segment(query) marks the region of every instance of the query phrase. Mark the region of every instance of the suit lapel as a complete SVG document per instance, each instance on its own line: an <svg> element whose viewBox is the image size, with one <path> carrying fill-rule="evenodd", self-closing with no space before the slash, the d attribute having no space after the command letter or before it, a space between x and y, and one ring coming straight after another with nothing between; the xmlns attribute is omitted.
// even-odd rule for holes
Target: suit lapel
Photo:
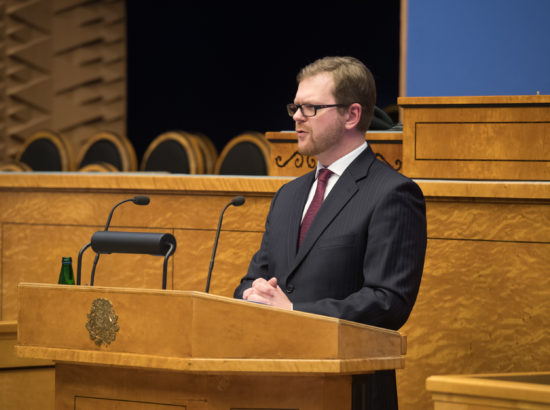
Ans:
<svg viewBox="0 0 550 410"><path fill-rule="evenodd" d="M292 266L294 262L297 250L298 236L304 207L307 201L308 195L315 178L315 171L310 172L296 188L296 206L289 210L290 214L290 220L287 241L288 266Z"/></svg>
<svg viewBox="0 0 550 410"><path fill-rule="evenodd" d="M323 203L308 231L299 249L295 259L290 264L290 272L291 274L307 255L322 233L327 227L341 211L342 209L355 194L358 190L357 181L365 177L371 164L375 157L369 146L363 153L353 161L340 177L335 185ZM294 238L294 246L296 246L298 229L296 229L296 234Z"/></svg>

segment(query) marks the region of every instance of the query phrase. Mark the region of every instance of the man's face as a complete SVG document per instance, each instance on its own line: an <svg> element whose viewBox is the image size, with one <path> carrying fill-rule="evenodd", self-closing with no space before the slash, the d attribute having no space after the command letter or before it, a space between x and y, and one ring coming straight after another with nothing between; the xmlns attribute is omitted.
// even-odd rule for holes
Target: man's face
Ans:
<svg viewBox="0 0 550 410"><path fill-rule="evenodd" d="M323 154L327 155L340 143L344 130L344 120L337 107L318 109L316 116L310 117L305 117L299 109L293 116L295 123L298 140L298 150L301 154L310 156L323 157ZM299 105L302 104L327 105L336 103L333 93L334 83L333 78L331 73L321 73L314 76L303 79L299 84L294 103Z"/></svg>

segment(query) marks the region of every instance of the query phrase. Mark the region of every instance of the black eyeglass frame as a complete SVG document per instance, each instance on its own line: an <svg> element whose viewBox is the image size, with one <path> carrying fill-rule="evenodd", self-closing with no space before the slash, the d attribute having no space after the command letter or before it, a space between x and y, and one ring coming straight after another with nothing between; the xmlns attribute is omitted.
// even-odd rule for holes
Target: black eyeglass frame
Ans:
<svg viewBox="0 0 550 410"><path fill-rule="evenodd" d="M304 117L314 117L319 109L329 108L334 107L346 107L350 104L329 104L325 105L303 104L298 104L290 103L286 106L288 114L292 118L299 109ZM314 109L314 113L311 115L306 115L302 108L304 106L310 107Z"/></svg>

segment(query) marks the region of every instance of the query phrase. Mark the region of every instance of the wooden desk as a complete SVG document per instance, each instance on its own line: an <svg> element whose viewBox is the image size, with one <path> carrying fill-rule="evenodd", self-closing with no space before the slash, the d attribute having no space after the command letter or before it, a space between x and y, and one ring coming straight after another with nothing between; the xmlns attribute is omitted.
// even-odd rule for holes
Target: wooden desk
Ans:
<svg viewBox="0 0 550 410"><path fill-rule="evenodd" d="M54 374L52 361L17 357L14 350L17 339L17 321L0 321L0 409L31 409L54 410Z"/></svg>
<svg viewBox="0 0 550 410"><path fill-rule="evenodd" d="M412 178L469 179L478 180L521 180L550 181L550 95L531 95L529 96L476 96L454 97L399 97L398 102L403 109L403 173Z"/></svg>
<svg viewBox="0 0 550 410"><path fill-rule="evenodd" d="M429 377L426 382L427 389L432 395L435 410L483 410L506 409L550 409L550 372L541 372L539 373L513 373L509 374L503 373L495 374L436 376Z"/></svg>
<svg viewBox="0 0 550 410"><path fill-rule="evenodd" d="M297 152L297 137L295 131L283 131L279 132L267 132L266 137L270 146L270 176L301 176L314 169L317 163L315 158L302 155ZM368 131L365 135L366 140L379 159L399 171L402 169L402 152L403 134L399 131Z"/></svg>
<svg viewBox="0 0 550 410"><path fill-rule="evenodd" d="M404 410L430 409L433 404L425 387L426 378L434 374L481 373L543 371L545 363L550 363L550 336L547 332L550 294L550 182L454 181L418 179L427 201L428 245L425 268L417 302L402 332L408 336L407 368L397 371L400 408ZM230 296L259 244L271 199L278 187L290 178L243 178L132 174L90 175L72 174L0 174L0 230L2 287L1 312L5 321L17 320L17 283L26 282L57 283L62 256L75 256L96 230L102 230L107 216L114 203L137 194L148 194L152 202L146 208L127 203L116 210L111 228L173 233L178 241L178 248L169 266L169 288L176 290L203 291L220 209L235 195L245 195L248 201L241 207L228 209L224 218L211 289L215 295ZM96 274L96 285L160 289L163 258L135 255L103 255ZM83 280L88 281L92 258L91 252L84 257Z"/></svg>

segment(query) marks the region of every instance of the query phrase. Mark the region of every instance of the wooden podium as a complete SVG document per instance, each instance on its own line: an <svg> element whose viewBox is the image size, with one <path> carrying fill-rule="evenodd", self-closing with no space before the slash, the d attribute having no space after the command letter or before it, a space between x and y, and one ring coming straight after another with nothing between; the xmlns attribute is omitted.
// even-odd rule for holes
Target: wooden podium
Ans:
<svg viewBox="0 0 550 410"><path fill-rule="evenodd" d="M19 310L17 354L22 357L48 359L56 363L55 409L138 409L142 410L207 409L331 409L351 409L352 375L403 367L407 339L397 332L318 315L287 311L258 304L198 292L56 285L21 283L19 287Z"/></svg>

